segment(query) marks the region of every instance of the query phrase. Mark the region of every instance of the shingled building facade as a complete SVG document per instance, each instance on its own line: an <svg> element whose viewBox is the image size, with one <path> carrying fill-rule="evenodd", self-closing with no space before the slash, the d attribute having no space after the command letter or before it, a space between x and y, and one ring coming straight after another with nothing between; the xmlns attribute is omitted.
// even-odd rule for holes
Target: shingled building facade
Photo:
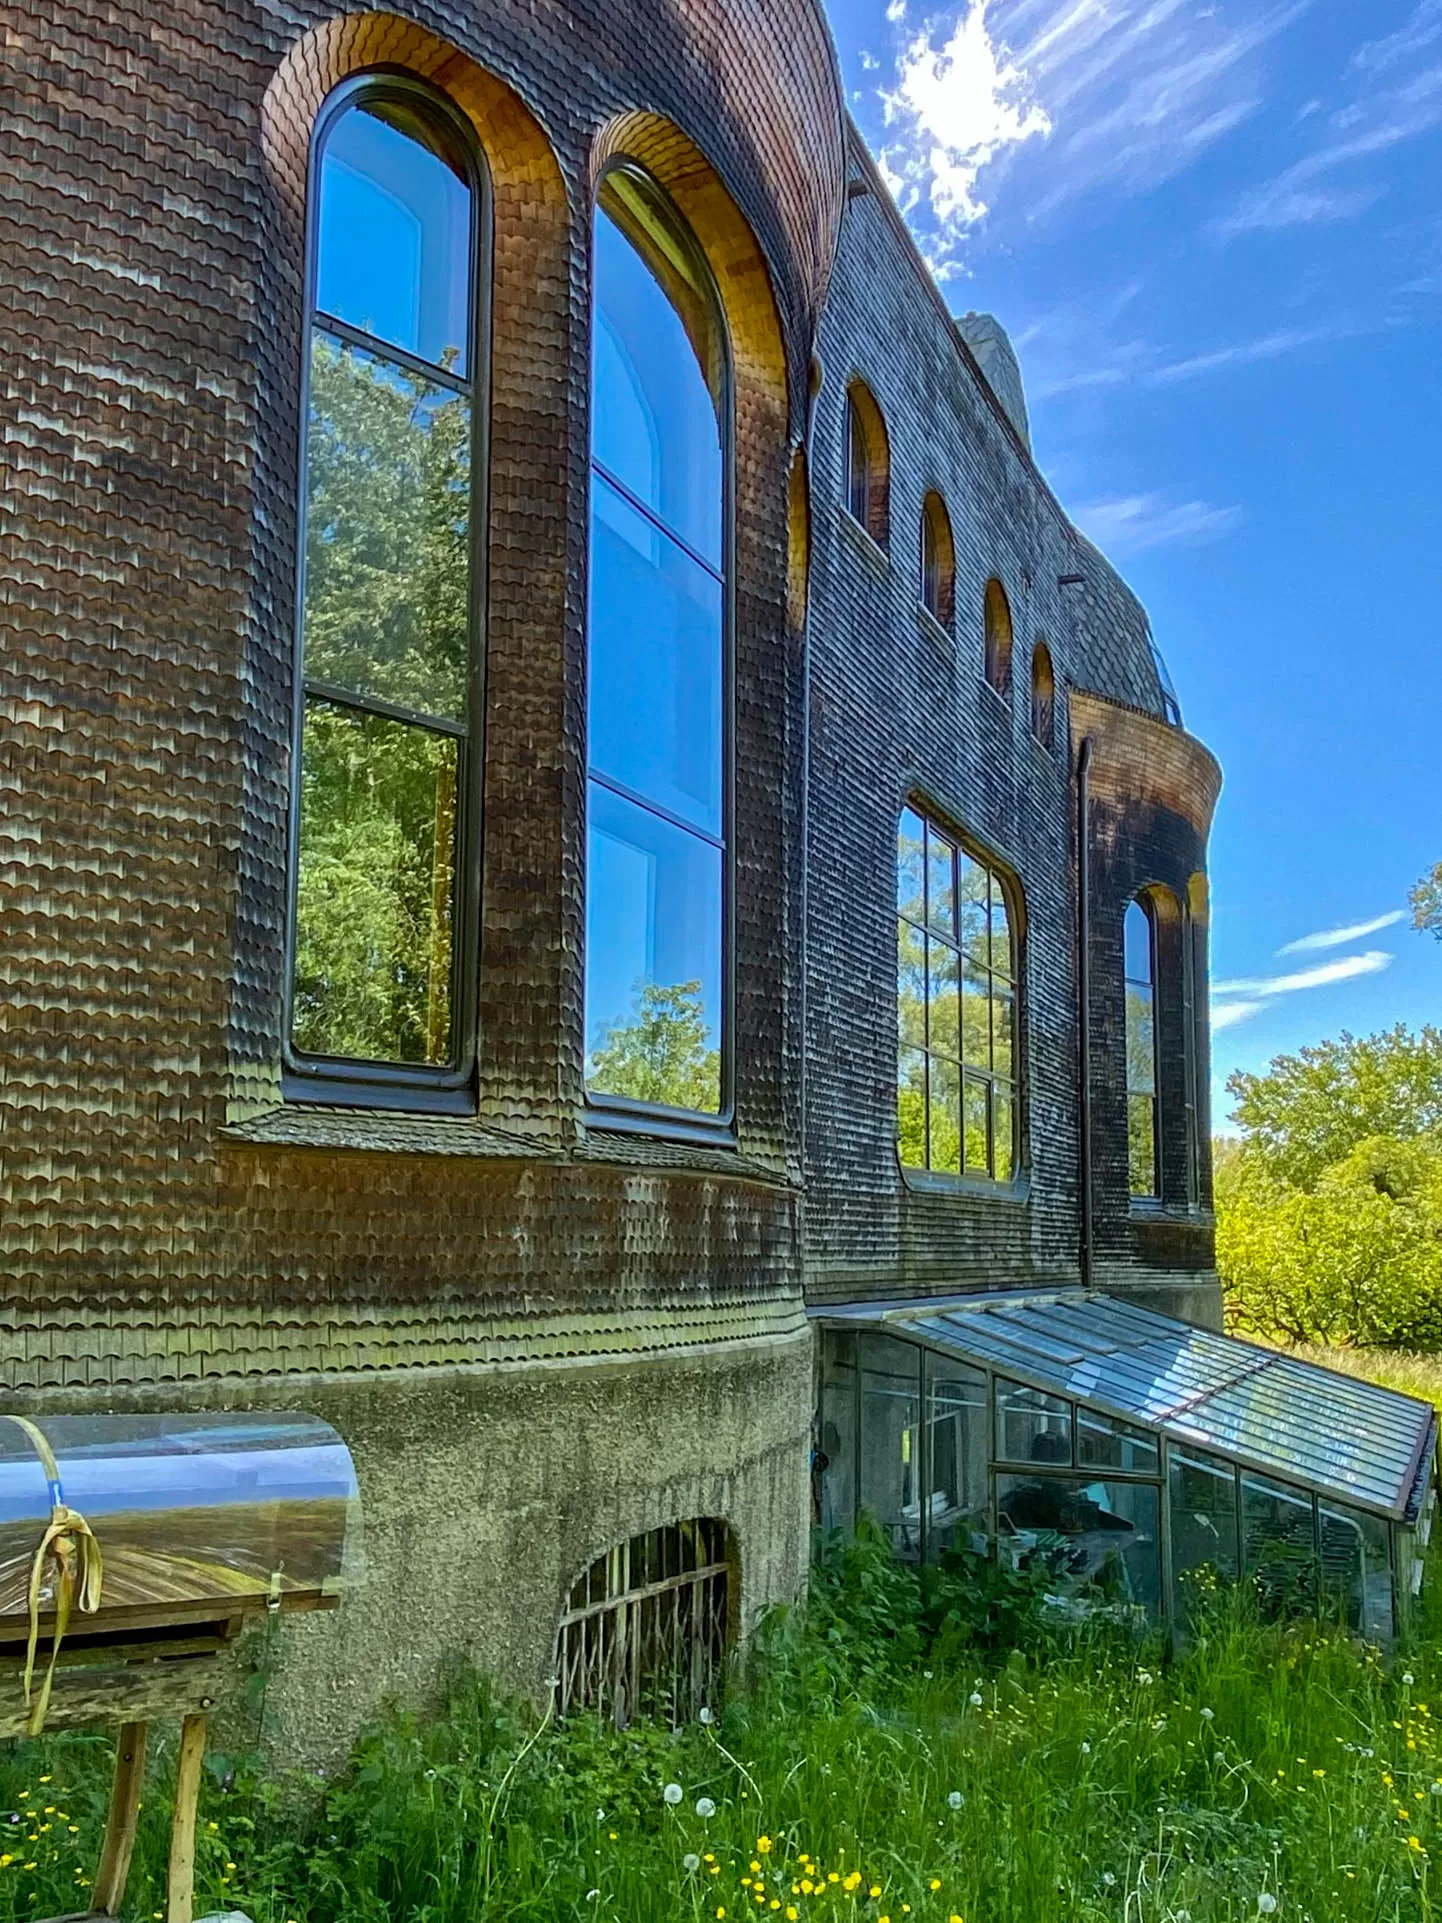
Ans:
<svg viewBox="0 0 1442 1923"><path fill-rule="evenodd" d="M1218 771L1169 703L1141 607L1060 510L1030 456L1020 382L999 329L950 318L846 117L816 0L434 4L377 13L192 0L166 13L73 1L10 27L0 337L5 399L3 699L3 1386L16 1411L305 1406L336 1424L360 1466L371 1578L345 1620L294 1626L272 1705L293 1748L334 1747L383 1689L421 1689L449 1649L533 1689L561 1665L584 1700L592 1629L619 1598L682 1594L732 1636L799 1584L806 1565L816 1306L1085 1282L1215 1320L1206 1121L1205 848Z"/></svg>

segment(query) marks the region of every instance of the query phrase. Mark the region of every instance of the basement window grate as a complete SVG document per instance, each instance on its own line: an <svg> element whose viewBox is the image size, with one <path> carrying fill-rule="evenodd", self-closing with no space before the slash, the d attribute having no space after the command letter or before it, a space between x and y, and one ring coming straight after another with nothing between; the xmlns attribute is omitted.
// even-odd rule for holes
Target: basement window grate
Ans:
<svg viewBox="0 0 1442 1923"><path fill-rule="evenodd" d="M640 1718L662 1719L674 1727L697 1717L703 1707L717 1705L722 1693L729 1637L732 1557L728 1526L715 1518L696 1518L641 1534L599 1556L572 1587L559 1625L556 1666L558 1715L595 1710L622 1728Z"/></svg>

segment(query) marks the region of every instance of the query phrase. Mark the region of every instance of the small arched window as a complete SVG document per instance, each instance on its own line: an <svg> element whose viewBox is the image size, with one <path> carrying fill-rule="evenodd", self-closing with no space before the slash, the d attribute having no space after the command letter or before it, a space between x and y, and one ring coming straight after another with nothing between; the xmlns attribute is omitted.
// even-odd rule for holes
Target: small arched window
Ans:
<svg viewBox="0 0 1442 1923"><path fill-rule="evenodd" d="M1126 1023L1126 1079L1129 1191L1134 1198L1155 1198L1159 1193L1159 1138L1156 1012L1156 919L1150 904L1142 897L1129 902L1124 919L1124 959Z"/></svg>
<svg viewBox="0 0 1442 1923"><path fill-rule="evenodd" d="M1008 600L999 580L992 578L986 584L984 600L984 671L986 680L999 694L1008 695L1011 688L1012 624Z"/></svg>
<svg viewBox="0 0 1442 1923"><path fill-rule="evenodd" d="M913 806L900 815L898 835L898 1150L903 1166L1010 1183L1016 1173L1020 1130L1018 1032L1018 931L1012 893L998 871Z"/></svg>
<svg viewBox="0 0 1442 1923"><path fill-rule="evenodd" d="M313 155L294 798L291 829L288 1064L300 1090L336 1096L335 1083L370 1084L369 1099L400 1089L405 1106L459 1105L474 1059L477 929L479 614L474 510L481 341L480 235L486 187L477 152L462 121L429 88L391 76L363 78L338 90L318 123Z"/></svg>
<svg viewBox="0 0 1442 1923"><path fill-rule="evenodd" d="M1042 747L1050 750L1054 744L1055 718L1055 682L1049 650L1044 642L1038 642L1033 652L1031 684L1031 728L1033 736Z"/></svg>
<svg viewBox="0 0 1442 1923"><path fill-rule="evenodd" d="M857 380L848 389L846 407L846 499L851 516L882 549L889 545L889 497L890 467L889 442L882 413L868 388Z"/></svg>
<svg viewBox="0 0 1442 1923"><path fill-rule="evenodd" d="M657 182L629 164L608 171L598 193L594 227L586 997L587 1083L592 1096L714 1117L723 1106L729 812L727 628L729 537L730 362L719 295L698 244Z"/></svg>
<svg viewBox="0 0 1442 1923"><path fill-rule="evenodd" d="M923 605L936 621L950 632L953 623L955 600L955 552L949 516L941 495L933 490L927 493L923 502L921 522L921 584Z"/></svg>

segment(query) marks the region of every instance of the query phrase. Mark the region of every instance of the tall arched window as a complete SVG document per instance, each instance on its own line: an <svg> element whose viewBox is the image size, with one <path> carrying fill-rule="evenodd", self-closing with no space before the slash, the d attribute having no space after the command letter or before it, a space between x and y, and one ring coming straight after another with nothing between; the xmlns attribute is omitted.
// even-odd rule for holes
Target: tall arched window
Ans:
<svg viewBox="0 0 1442 1923"><path fill-rule="evenodd" d="M483 330L479 258L486 185L475 148L459 118L430 90L397 77L367 77L344 86L330 101L314 137L299 612L300 650L293 815L288 1060L294 1088L336 1099L398 1099L407 1106L460 1106L473 1063L477 932L479 608L475 498Z"/></svg>
<svg viewBox="0 0 1442 1923"><path fill-rule="evenodd" d="M1041 746L1050 750L1054 744L1055 710L1055 682L1049 650L1044 642L1038 642L1033 652L1031 686L1031 728L1033 736Z"/></svg>
<svg viewBox="0 0 1442 1923"><path fill-rule="evenodd" d="M592 1096L715 1116L724 1100L729 813L728 486L731 401L727 340L718 293L698 245L656 183L625 165L604 175L594 225L586 1001L587 1080Z"/></svg>
<svg viewBox="0 0 1442 1923"><path fill-rule="evenodd" d="M1156 922L1150 906L1140 897L1128 905L1124 921L1124 960L1126 1020L1126 1074L1129 1187L1133 1197L1154 1198L1159 1194L1157 1037L1156 1032Z"/></svg>
<svg viewBox="0 0 1442 1923"><path fill-rule="evenodd" d="M889 493L890 471L889 442L882 413L870 391L861 381L853 381L846 394L846 501L851 516L881 548L889 545Z"/></svg>
<svg viewBox="0 0 1442 1923"><path fill-rule="evenodd" d="M1017 1019L1018 933L1010 892L999 872L914 807L906 807L900 816L898 837L898 1150L902 1166L1010 1182L1017 1170L1019 1128Z"/></svg>
<svg viewBox="0 0 1442 1923"><path fill-rule="evenodd" d="M934 490L927 493L923 502L921 525L921 583L923 604L934 619L949 631L954 619L955 587L955 552L950 521L942 496Z"/></svg>
<svg viewBox="0 0 1442 1923"><path fill-rule="evenodd" d="M987 682L1000 694L1007 695L1011 688L1012 624L1009 606L1005 592L999 580L992 578L986 584L984 599L984 671Z"/></svg>

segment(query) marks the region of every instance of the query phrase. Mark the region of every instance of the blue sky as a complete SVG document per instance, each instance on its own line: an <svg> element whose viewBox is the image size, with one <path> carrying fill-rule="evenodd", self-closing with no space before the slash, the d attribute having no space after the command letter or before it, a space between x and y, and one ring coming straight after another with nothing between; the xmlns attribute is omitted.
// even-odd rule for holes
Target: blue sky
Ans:
<svg viewBox="0 0 1442 1923"><path fill-rule="evenodd" d="M1227 777L1212 844L1215 1120L1225 1117L1224 1076L1330 1034L1442 1019L1442 946L1397 918L1412 882L1442 856L1442 328L1442 0L962 0L933 14L914 0L828 0L851 106L956 311L990 310L1009 328L1022 359L1037 457L1074 519L1108 551L1146 601L1191 727L1218 753Z"/></svg>

